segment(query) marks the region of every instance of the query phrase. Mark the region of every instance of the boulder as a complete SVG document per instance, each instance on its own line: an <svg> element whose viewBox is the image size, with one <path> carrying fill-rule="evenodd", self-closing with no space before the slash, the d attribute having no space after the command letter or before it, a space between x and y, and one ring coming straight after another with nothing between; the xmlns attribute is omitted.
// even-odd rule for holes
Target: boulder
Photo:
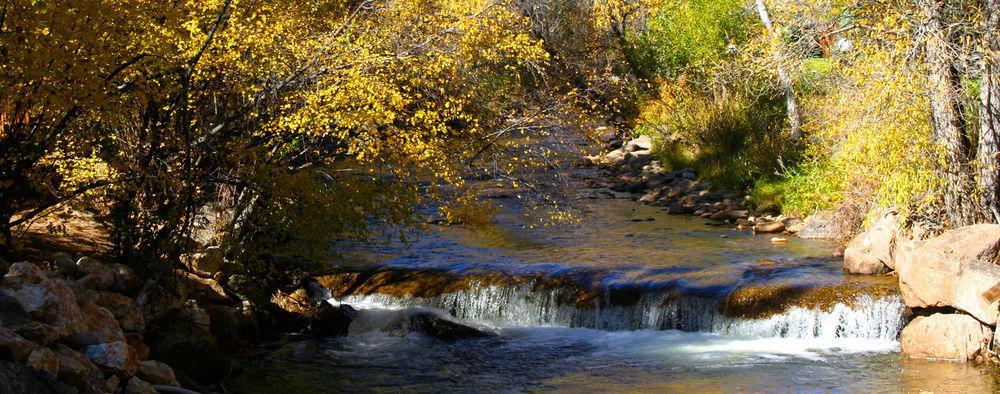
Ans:
<svg viewBox="0 0 1000 394"><path fill-rule="evenodd" d="M115 342L86 346L83 353L89 360L102 369L106 371L122 378L127 378L132 376L139 370L139 360L137 355L133 349L124 341L115 341Z"/></svg>
<svg viewBox="0 0 1000 394"><path fill-rule="evenodd" d="M39 348L39 346L23 337L15 332L3 326L0 326L0 359L12 361L23 361L27 359L35 349Z"/></svg>
<svg viewBox="0 0 1000 394"><path fill-rule="evenodd" d="M983 294L1000 282L1000 225L979 224L947 231L937 237L922 241L908 241L899 247L896 264L902 298L907 306L915 308L950 307L966 312L985 324L993 325L997 323L998 301L985 299Z"/></svg>
<svg viewBox="0 0 1000 394"><path fill-rule="evenodd" d="M844 256L845 270L852 273L861 274L880 274L895 269L895 255L897 243L904 242L899 233L899 223L896 212L892 210L887 210L880 214L878 219L873 225L857 236L846 246Z"/></svg>
<svg viewBox="0 0 1000 394"><path fill-rule="evenodd" d="M216 338L220 348L229 353L234 353L250 349L260 336L255 315L250 304L246 304L240 307L208 304L204 305L204 309L209 317L210 321L210 331Z"/></svg>
<svg viewBox="0 0 1000 394"><path fill-rule="evenodd" d="M180 386L171 367L164 363L153 360L148 360L140 363L139 369L136 376L152 384L175 386Z"/></svg>
<svg viewBox="0 0 1000 394"><path fill-rule="evenodd" d="M139 292L134 301L135 305L142 313L144 320L148 322L159 319L183 307L183 304L180 299L166 289L155 282L150 280L146 282Z"/></svg>
<svg viewBox="0 0 1000 394"><path fill-rule="evenodd" d="M29 356L27 360L28 365L35 369L46 373L52 377L57 377L59 370L59 360L57 354L48 348L40 347L34 350Z"/></svg>
<svg viewBox="0 0 1000 394"><path fill-rule="evenodd" d="M156 394L157 392L151 384L137 377L132 377L128 382L125 388L125 394Z"/></svg>
<svg viewBox="0 0 1000 394"><path fill-rule="evenodd" d="M60 346L55 349L58 359L58 373L59 379L72 385L80 391L84 393L96 393L106 391L104 387L105 383L104 376L98 367L83 355L65 346Z"/></svg>
<svg viewBox="0 0 1000 394"><path fill-rule="evenodd" d="M625 143L621 149L623 151L629 153L640 151L647 151L652 149L652 140L650 136L646 135L642 135L638 137Z"/></svg>
<svg viewBox="0 0 1000 394"><path fill-rule="evenodd" d="M76 281L84 287L89 289L104 290L109 289L114 285L115 275L114 271L108 266L90 257L83 257L77 261L77 269L84 275Z"/></svg>
<svg viewBox="0 0 1000 394"><path fill-rule="evenodd" d="M126 315L130 310L135 309L132 299L117 293L104 291L95 291L93 294L93 302L97 305L106 309L111 312L116 319L119 319Z"/></svg>
<svg viewBox="0 0 1000 394"><path fill-rule="evenodd" d="M136 353L139 360L145 360L149 358L150 348L146 345L143 334L136 332L130 332L125 334L126 341L129 345Z"/></svg>
<svg viewBox="0 0 1000 394"><path fill-rule="evenodd" d="M777 233L785 230L785 224L780 221L776 221L772 222L762 223L757 224L753 227L753 231L759 233Z"/></svg>
<svg viewBox="0 0 1000 394"><path fill-rule="evenodd" d="M77 391L71 386L61 382L48 375L23 364L7 361L0 361L0 393L9 394L66 393L76 393Z"/></svg>
<svg viewBox="0 0 1000 394"><path fill-rule="evenodd" d="M808 216L803 222L797 234L800 238L813 239L840 239L845 237L841 228L835 219L832 212L824 211Z"/></svg>
<svg viewBox="0 0 1000 394"><path fill-rule="evenodd" d="M54 268L64 275L71 276L75 276L79 273L74 259L69 253L63 252L56 252L51 255L52 264Z"/></svg>
<svg viewBox="0 0 1000 394"><path fill-rule="evenodd" d="M212 274L220 272L225 261L223 252L221 248L217 246L207 247L202 253L194 253L186 260L190 265L195 270Z"/></svg>
<svg viewBox="0 0 1000 394"><path fill-rule="evenodd" d="M175 316L167 316L147 331L146 337L147 343L150 347L150 357L164 362L198 382L207 382L214 381L229 374L231 367L229 358L220 351L215 337L204 327L200 325Z"/></svg>
<svg viewBox="0 0 1000 394"><path fill-rule="evenodd" d="M79 331L70 335L69 342L79 347L119 341L124 341L124 334L118 322L112 313L106 309L93 304L84 304L81 310L84 323Z"/></svg>
<svg viewBox="0 0 1000 394"><path fill-rule="evenodd" d="M117 292L131 295L140 289L143 284L141 279L136 272L129 267L121 264L110 264L109 267L114 276L112 289Z"/></svg>
<svg viewBox="0 0 1000 394"><path fill-rule="evenodd" d="M314 335L323 336L347 336L350 325L357 314L356 310L348 305L340 305L336 306L332 305L328 302L322 302L317 306L313 315L309 326L310 330Z"/></svg>
<svg viewBox="0 0 1000 394"><path fill-rule="evenodd" d="M64 280L53 278L48 278L42 270L35 265L25 262L13 264L4 279L5 292L18 301L23 311L39 322L52 327L58 337L64 337L76 332L81 328L83 319L75 296L71 288Z"/></svg>
<svg viewBox="0 0 1000 394"><path fill-rule="evenodd" d="M187 289L190 290L190 297L198 301L213 303L226 303L231 301L223 288L215 279L203 278L191 273L180 273L186 280Z"/></svg>
<svg viewBox="0 0 1000 394"><path fill-rule="evenodd" d="M909 357L941 359L963 361L974 360L980 357L986 357L989 353L989 344L993 334L992 329L970 316L963 314L943 314L937 313L929 316L920 316L911 321L902 331L900 339L901 352Z"/></svg>

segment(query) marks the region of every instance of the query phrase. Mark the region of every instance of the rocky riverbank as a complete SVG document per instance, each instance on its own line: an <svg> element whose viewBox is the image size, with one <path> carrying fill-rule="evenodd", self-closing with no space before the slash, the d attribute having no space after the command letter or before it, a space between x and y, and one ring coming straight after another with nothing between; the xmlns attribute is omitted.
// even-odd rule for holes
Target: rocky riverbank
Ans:
<svg viewBox="0 0 1000 394"><path fill-rule="evenodd" d="M23 262L0 266L5 274L0 290L0 393L58 392L63 393L173 393L225 391L218 383L242 370L242 362L269 351L261 346L280 341L288 334L325 337L346 335L353 321L360 319L370 328L400 333L419 331L443 340L492 335L428 311L413 311L375 319L347 305L330 304L331 291L311 277L300 281L296 287L276 290L268 302L258 306L232 288L238 278L230 274L231 265L217 248L210 248L189 257L189 270L171 272L157 280L143 281L131 268L120 264L107 264L86 256L76 258L64 252L55 253L47 261Z"/></svg>
<svg viewBox="0 0 1000 394"><path fill-rule="evenodd" d="M950 230L934 236L935 231L920 224L911 224L905 229L894 210L881 212L869 227L849 241L843 249L845 271L852 274L893 276L897 278L902 298L914 318L903 329L900 339L902 352L912 357L997 363L1000 343L996 337L1000 294L1000 225L977 225ZM804 218L788 217L769 212L755 212L748 204L749 196L735 192L712 190L709 182L701 180L693 169L669 171L653 156L652 141L646 136L625 142L612 138L605 142L607 153L585 158L583 165L599 167L607 182L603 185L610 191L603 196L632 199L640 203L658 206L671 213L694 215L762 233L779 233L807 238L842 238L850 232L840 228L828 213Z"/></svg>
<svg viewBox="0 0 1000 394"><path fill-rule="evenodd" d="M795 235L805 238L842 238L845 233L828 214L815 215L807 218L780 215L772 210L755 211L749 202L751 198L747 194L729 190L714 190L710 181L701 180L694 169L667 170L654 155L652 140L647 136L641 136L625 143L614 136L605 141L606 153L585 157L581 165L598 167L604 183L593 185L608 189L595 192L593 197L627 198L643 204L659 206L671 214L693 215L761 233Z"/></svg>
<svg viewBox="0 0 1000 394"><path fill-rule="evenodd" d="M988 361L997 362L998 339L995 335L1000 305L1000 226L983 224L952 229L935 236L917 228L901 229L894 211L885 211L871 227L850 242L845 251L845 270L859 274L889 274L898 277L900 292L904 302L917 316L902 331L900 340L902 353L914 357L984 362Z"/></svg>

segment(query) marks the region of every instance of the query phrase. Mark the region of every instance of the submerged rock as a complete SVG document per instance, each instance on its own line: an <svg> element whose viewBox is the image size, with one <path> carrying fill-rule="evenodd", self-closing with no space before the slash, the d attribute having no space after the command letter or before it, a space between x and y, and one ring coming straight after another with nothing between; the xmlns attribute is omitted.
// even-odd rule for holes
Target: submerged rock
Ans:
<svg viewBox="0 0 1000 394"><path fill-rule="evenodd" d="M970 316L963 314L942 314L938 313L930 316L919 316L909 323L902 331L900 339L901 350L903 354L911 357L941 359L964 361L987 357L989 353L989 346L993 333L992 329Z"/></svg>
<svg viewBox="0 0 1000 394"><path fill-rule="evenodd" d="M901 294L907 306L917 308L950 307L966 312L985 324L993 325L997 323L998 301L985 299L983 294L1000 282L1000 225L981 224L950 230L937 237L923 241L908 242L901 247L898 254L897 269Z"/></svg>

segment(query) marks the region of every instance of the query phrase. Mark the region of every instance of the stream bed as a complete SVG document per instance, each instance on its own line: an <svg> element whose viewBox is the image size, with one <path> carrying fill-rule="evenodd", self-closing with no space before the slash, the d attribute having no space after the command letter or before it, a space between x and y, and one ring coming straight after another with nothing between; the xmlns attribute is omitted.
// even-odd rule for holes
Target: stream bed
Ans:
<svg viewBox="0 0 1000 394"><path fill-rule="evenodd" d="M443 341L418 333L385 332L355 323L347 337L290 342L225 385L231 392L502 392L549 391L576 392L613 391L648 392L997 392L1000 382L994 369L955 363L903 359L899 354L898 333L908 317L897 293L894 276L868 277L843 274L841 259L830 256L836 242L790 238L784 243L698 218L674 215L621 198L605 198L595 190L582 189L577 195L578 223L532 228L511 198L505 199L494 229L474 231L456 225L410 235L410 241L353 249L341 275L333 278L334 301L367 311L422 309L497 334L486 338Z"/></svg>

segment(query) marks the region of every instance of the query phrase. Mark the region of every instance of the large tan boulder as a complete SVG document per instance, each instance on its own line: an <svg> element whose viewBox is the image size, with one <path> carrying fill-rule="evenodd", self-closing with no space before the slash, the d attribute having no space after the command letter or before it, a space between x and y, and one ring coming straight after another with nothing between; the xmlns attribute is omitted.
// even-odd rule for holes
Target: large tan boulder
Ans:
<svg viewBox="0 0 1000 394"><path fill-rule="evenodd" d="M79 331L71 335L69 342L79 347L98 344L125 340L124 334L118 322L112 313L105 308L92 304L84 304L81 308L84 323Z"/></svg>
<svg viewBox="0 0 1000 394"><path fill-rule="evenodd" d="M907 306L917 308L940 307L951 307L966 312L987 325L996 325L998 305L997 301L989 302L982 294L1000 282L1000 225L981 224L950 230L937 237L922 241L909 241L899 248L896 267L899 278L901 295Z"/></svg>
<svg viewBox="0 0 1000 394"><path fill-rule="evenodd" d="M990 327L965 314L934 314L930 316L920 316L911 321L902 331L900 339L902 353L911 357L965 361L987 356L990 342L993 332Z"/></svg>
<svg viewBox="0 0 1000 394"><path fill-rule="evenodd" d="M58 337L65 337L78 331L82 325L83 318L78 305L76 297L70 285L62 279L50 278L37 266L26 262L14 263L4 278L5 292L15 299L30 317L55 329Z"/></svg>
<svg viewBox="0 0 1000 394"><path fill-rule="evenodd" d="M899 223L896 212L892 210L885 210L874 224L850 241L844 252L844 267L848 272L858 274L882 274L895 269L895 251L897 243L902 240L899 230Z"/></svg>
<svg viewBox="0 0 1000 394"><path fill-rule="evenodd" d="M39 346L31 342L14 332L0 325L0 359L4 359L16 361L25 361Z"/></svg>

